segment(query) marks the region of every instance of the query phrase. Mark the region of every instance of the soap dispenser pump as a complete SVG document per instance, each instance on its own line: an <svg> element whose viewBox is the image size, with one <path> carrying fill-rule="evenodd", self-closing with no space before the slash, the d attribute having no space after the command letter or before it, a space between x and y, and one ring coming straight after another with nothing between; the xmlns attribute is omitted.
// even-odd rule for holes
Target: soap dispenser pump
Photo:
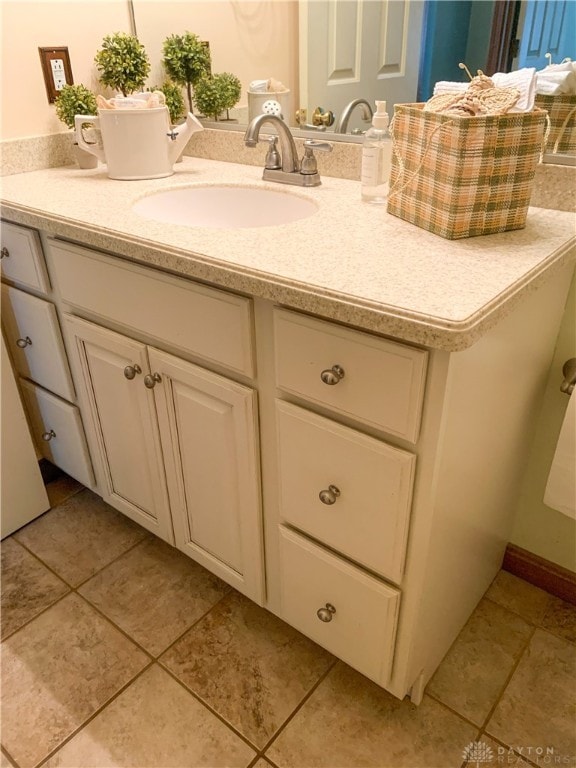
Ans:
<svg viewBox="0 0 576 768"><path fill-rule="evenodd" d="M361 196L364 201L379 204L385 204L389 188L389 180L391 168L392 150L392 141L388 129L389 119L386 110L386 101L376 101L376 111L373 116L372 125L365 134L362 155L361 184Z"/></svg>

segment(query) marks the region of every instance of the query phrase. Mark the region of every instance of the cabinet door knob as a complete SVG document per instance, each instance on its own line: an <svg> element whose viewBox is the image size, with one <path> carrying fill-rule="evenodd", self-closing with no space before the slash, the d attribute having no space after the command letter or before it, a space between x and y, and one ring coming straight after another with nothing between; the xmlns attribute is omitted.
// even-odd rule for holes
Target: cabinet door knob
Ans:
<svg viewBox="0 0 576 768"><path fill-rule="evenodd" d="M152 374L147 374L144 378L144 384L148 389L153 389L157 383L161 382L161 377L157 372Z"/></svg>
<svg viewBox="0 0 576 768"><path fill-rule="evenodd" d="M133 380L137 374L141 374L142 372L141 367L137 364L133 365L129 365L124 368L124 374L125 378L129 380Z"/></svg>
<svg viewBox="0 0 576 768"><path fill-rule="evenodd" d="M323 382L328 385L335 385L339 383L345 374L344 370L341 366L336 364L330 369L323 370L320 375Z"/></svg>
<svg viewBox="0 0 576 768"><path fill-rule="evenodd" d="M28 345L32 345L32 341L29 336L24 337L26 338L21 338L17 339L16 344L19 348L23 349L27 347Z"/></svg>
<svg viewBox="0 0 576 768"><path fill-rule="evenodd" d="M326 603L325 607L320 608L317 612L317 616L321 621L326 623L331 622L336 611L335 607L331 603Z"/></svg>
<svg viewBox="0 0 576 768"><path fill-rule="evenodd" d="M10 256L9 250L5 247L2 247L0 251L0 259L3 259Z"/></svg>
<svg viewBox="0 0 576 768"><path fill-rule="evenodd" d="M322 503L328 505L333 505L341 493L339 488L331 484L328 488L323 490L319 492L319 497Z"/></svg>
<svg viewBox="0 0 576 768"><path fill-rule="evenodd" d="M51 441L52 439L56 437L56 434L54 430L50 428L50 431L42 433L42 439L47 442Z"/></svg>

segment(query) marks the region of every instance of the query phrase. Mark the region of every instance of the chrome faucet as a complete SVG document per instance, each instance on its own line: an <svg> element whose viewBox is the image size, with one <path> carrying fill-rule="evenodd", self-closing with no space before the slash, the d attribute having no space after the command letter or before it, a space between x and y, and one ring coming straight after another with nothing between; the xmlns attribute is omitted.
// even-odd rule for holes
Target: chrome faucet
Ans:
<svg viewBox="0 0 576 768"><path fill-rule="evenodd" d="M255 147L259 140L260 131L264 123L269 123L276 128L278 136L270 136L266 138L270 145L266 156L263 174L263 179L280 183L302 186L319 186L321 182L313 150L332 151L332 145L326 142L308 140L304 142L305 152L303 159L299 162L297 150L291 131L285 122L275 115L262 114L255 117L249 124L244 137L245 144L249 147ZM277 143L280 139L280 151L278 151Z"/></svg>
<svg viewBox="0 0 576 768"><path fill-rule="evenodd" d="M362 110L362 119L366 122L371 121L374 113L372 108L369 102L361 97L352 101L345 107L334 128L335 133L346 134L349 120L353 112L357 106L361 106Z"/></svg>

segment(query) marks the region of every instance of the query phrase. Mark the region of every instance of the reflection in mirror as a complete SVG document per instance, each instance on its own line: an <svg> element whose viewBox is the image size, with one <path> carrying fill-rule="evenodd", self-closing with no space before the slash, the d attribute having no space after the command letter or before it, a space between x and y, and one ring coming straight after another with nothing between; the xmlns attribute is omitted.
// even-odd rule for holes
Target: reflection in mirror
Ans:
<svg viewBox="0 0 576 768"><path fill-rule="evenodd" d="M386 99L389 114L393 114L394 104L428 99L437 80L460 81L467 78L457 65L464 60L471 70L489 71L490 60L504 67L535 66L541 69L547 62L543 55L550 50L556 63L566 56L576 58L576 41L570 32L576 5L572 0L513 0L507 4L489 0L202 0L192 3L181 0L127 0L133 10L136 33L150 55L153 66L150 85L163 82L162 43L168 35L191 31L210 44L213 72L231 71L244 83L239 107L231 111L234 122L206 123L215 128L244 129L248 121L248 85L254 80L276 78L290 90L282 105L283 119L301 135L330 134L330 140L360 140L369 123L363 110L355 107L346 119L346 134L334 133L334 127L342 129L342 116L356 98L370 101ZM324 116L330 111L335 116L330 126ZM506 6L505 22L497 13ZM565 130L576 134L569 121Z"/></svg>

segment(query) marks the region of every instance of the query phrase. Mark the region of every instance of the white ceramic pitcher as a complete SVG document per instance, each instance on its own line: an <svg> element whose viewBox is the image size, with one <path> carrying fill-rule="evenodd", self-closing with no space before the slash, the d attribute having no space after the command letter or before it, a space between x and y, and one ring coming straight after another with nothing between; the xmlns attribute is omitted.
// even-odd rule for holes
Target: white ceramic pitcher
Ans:
<svg viewBox="0 0 576 768"><path fill-rule="evenodd" d="M163 107L140 109L98 109L98 116L75 115L75 130L78 146L94 155L107 165L108 176L113 179L126 180L152 179L170 176L173 172L173 165L179 157L191 135L204 129L195 116L189 113L184 124L171 130L168 108ZM102 137L102 147L98 144L90 144L85 141L82 131L83 126L99 129Z"/></svg>

